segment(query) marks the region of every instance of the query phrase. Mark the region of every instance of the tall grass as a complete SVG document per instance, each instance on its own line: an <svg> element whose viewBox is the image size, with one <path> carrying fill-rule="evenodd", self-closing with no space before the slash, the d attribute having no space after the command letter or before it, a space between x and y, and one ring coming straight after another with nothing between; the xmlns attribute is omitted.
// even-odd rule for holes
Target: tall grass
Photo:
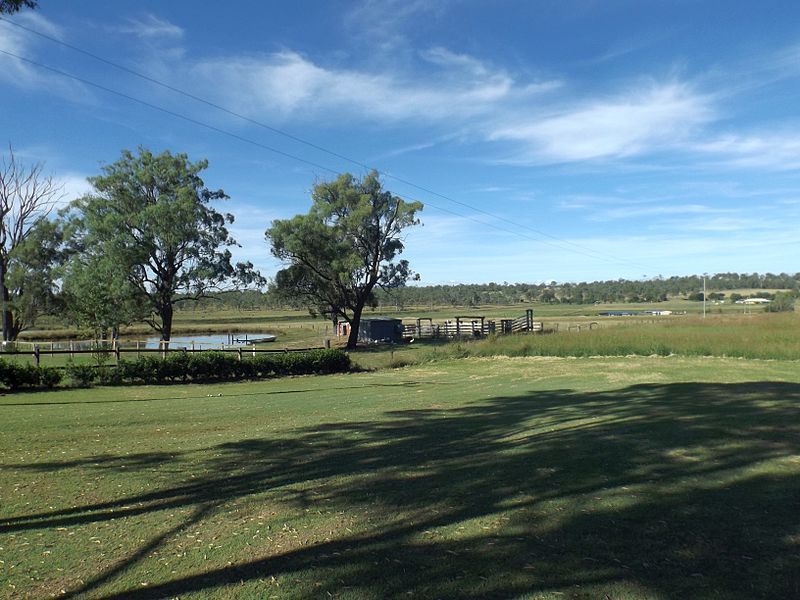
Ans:
<svg viewBox="0 0 800 600"><path fill-rule="evenodd" d="M567 357L648 355L714 356L737 357L754 359L800 360L800 314L784 314L710 318L706 319L690 317L651 324L639 323L624 324L617 327L539 335L496 336L481 340L458 342L427 350L419 355L420 362L442 359L475 356L550 356Z"/></svg>

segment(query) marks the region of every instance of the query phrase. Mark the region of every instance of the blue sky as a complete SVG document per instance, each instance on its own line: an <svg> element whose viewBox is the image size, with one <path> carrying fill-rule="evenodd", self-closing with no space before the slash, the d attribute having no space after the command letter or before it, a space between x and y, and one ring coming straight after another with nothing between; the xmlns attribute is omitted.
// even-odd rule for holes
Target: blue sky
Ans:
<svg viewBox="0 0 800 600"><path fill-rule="evenodd" d="M194 2L40 0L40 10L17 13L12 21L141 72L245 116L434 192L427 192L386 176L386 187L404 197L424 201L423 226L408 233L406 255L425 283L573 281L729 271L800 271L800 6L797 2L695 1L463 1L371 0L356 2L230 2L209 10ZM312 184L346 170L363 175L364 168L155 85L0 21L0 48L173 111L260 144L254 145L0 54L0 135L27 161L45 161L47 170L64 181L70 199L88 190L84 179L118 158L122 148L167 149L210 160L204 181L232 196L222 209L236 214L237 258L251 260L269 277L279 268L262 237L270 221L307 211ZM311 165L268 150L263 145L302 158Z"/></svg>

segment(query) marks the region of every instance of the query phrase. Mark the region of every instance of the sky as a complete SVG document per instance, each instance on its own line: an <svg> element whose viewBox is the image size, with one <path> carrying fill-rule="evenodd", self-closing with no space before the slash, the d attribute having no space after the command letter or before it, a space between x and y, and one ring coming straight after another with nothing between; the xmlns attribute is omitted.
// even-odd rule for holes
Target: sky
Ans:
<svg viewBox="0 0 800 600"><path fill-rule="evenodd" d="M183 152L192 160L208 159L204 183L231 196L217 209L235 214L236 259L251 261L269 278L282 266L270 254L263 232L273 221L309 211L312 185L348 171L362 177L372 167L381 171L385 188L406 199L423 201L422 226L405 232L406 257L423 284L578 281L727 272L798 272L800 241L800 3L794 1L598 0L385 0L199 3L195 2L40 0L37 11L25 10L0 22L0 141L27 163L39 162L64 185L66 202L92 190L86 179L120 158L122 149Z"/></svg>

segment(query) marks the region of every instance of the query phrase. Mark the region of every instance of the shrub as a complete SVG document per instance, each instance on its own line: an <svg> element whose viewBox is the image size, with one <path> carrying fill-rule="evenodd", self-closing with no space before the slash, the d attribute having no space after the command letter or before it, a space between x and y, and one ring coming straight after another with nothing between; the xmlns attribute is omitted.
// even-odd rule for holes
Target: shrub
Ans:
<svg viewBox="0 0 800 600"><path fill-rule="evenodd" d="M52 388L59 384L63 380L63 375L59 369L52 367L39 367L39 384L48 388Z"/></svg>
<svg viewBox="0 0 800 600"><path fill-rule="evenodd" d="M1 361L0 364L0 382L7 388L12 390L27 386L35 386L38 382L34 368L29 365L22 365L12 362Z"/></svg>
<svg viewBox="0 0 800 600"><path fill-rule="evenodd" d="M73 385L77 387L88 387L92 385L97 378L97 371L93 365L83 364L76 364L69 362L66 367L66 372L67 376Z"/></svg>

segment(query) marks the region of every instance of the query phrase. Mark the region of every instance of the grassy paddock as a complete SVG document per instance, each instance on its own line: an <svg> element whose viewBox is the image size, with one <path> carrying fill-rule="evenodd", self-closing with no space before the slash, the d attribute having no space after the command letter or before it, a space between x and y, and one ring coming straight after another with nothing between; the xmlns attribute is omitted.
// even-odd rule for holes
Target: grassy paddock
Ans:
<svg viewBox="0 0 800 600"><path fill-rule="evenodd" d="M174 317L173 335L182 335L255 331L277 334L281 340L285 338L292 342L298 337L319 339L333 336L332 325L323 318L312 319L306 310L282 309L243 310L206 308L195 310L177 310ZM536 318L567 324L597 318L600 312L611 310L670 310L692 314L702 313L702 302L694 302L681 299L672 299L665 302L633 304L628 303L588 305L554 304L527 304L460 306L406 306L399 310L386 306L375 310L367 309L365 316L391 316L411 321L420 317L429 317L439 321L452 319L457 315L482 315L489 319L514 318L523 315L526 308L534 308ZM39 319L37 330L23 332L20 339L37 340L84 338L86 333L65 325L58 318L50 316ZM710 314L733 315L763 311L762 307L751 307L727 303L719 304L708 303L707 308ZM140 323L123 328L122 335L132 339L154 335L146 324Z"/></svg>
<svg viewBox="0 0 800 600"><path fill-rule="evenodd" d="M424 361L467 356L600 356L653 355L712 356L788 360L800 360L800 315L793 313L778 314L762 314L750 316L671 319L652 323L621 323L615 327L540 335L499 336L482 340L442 345L408 354L398 354L398 358L410 361Z"/></svg>
<svg viewBox="0 0 800 600"><path fill-rule="evenodd" d="M794 362L647 356L643 358L476 358L389 371L239 384L73 390L0 396L0 596L26 598L58 596L89 598L509 597L538 598L783 598L800 596L800 375Z"/></svg>

